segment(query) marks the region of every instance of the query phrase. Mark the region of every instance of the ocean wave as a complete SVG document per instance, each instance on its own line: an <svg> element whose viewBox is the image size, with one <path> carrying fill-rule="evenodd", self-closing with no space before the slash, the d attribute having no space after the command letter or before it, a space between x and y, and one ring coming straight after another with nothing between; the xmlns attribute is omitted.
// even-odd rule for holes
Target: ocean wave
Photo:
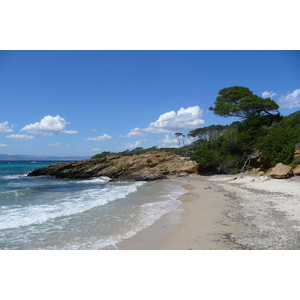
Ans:
<svg viewBox="0 0 300 300"><path fill-rule="evenodd" d="M137 191L138 187L144 184L143 182L137 182L133 183L120 185L108 185L101 189L97 188L94 188L72 193L66 196L62 199L55 199L51 202L38 205L38 204L21 207L8 207L0 212L0 230L16 228L36 224L40 224L56 218L65 217L85 212L96 207L102 206L114 201L124 198L128 195Z"/></svg>
<svg viewBox="0 0 300 300"><path fill-rule="evenodd" d="M100 176L102 177L97 177L89 179L79 180L72 180L68 182L72 183L76 183L74 184L79 183L87 184L96 183L100 183L100 184L109 182L111 179L111 178L104 176Z"/></svg>
<svg viewBox="0 0 300 300"><path fill-rule="evenodd" d="M23 189L10 191L0 192L0 199L11 199L24 197L35 194L36 192L36 190L29 188L25 188Z"/></svg>
<svg viewBox="0 0 300 300"><path fill-rule="evenodd" d="M92 248L95 249L108 249L112 250L117 248L116 244L122 241L130 238L137 234L140 231L152 225L155 221L159 219L164 215L174 210L179 207L183 203L177 199L180 195L187 193L185 189L176 187L167 194L164 194L160 197L165 200L154 202L146 203L140 206L140 210L138 213L134 213L131 217L138 221L131 225L133 225L130 230L121 234L113 235L104 239L100 239L96 242L94 244ZM176 214L176 222L178 221L178 217Z"/></svg>
<svg viewBox="0 0 300 300"><path fill-rule="evenodd" d="M13 175L4 175L0 176L1 179L8 180L21 179L27 176L27 174L17 174Z"/></svg>

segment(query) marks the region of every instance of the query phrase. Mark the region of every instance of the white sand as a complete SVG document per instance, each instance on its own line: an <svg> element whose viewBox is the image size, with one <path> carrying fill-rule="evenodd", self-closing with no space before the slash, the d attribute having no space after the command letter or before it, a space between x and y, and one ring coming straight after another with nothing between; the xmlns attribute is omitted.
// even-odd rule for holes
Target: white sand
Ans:
<svg viewBox="0 0 300 300"><path fill-rule="evenodd" d="M204 176L195 175L173 180L186 187L188 193L180 197L182 204L179 208L161 218L151 226L137 234L132 238L117 245L119 249L164 249L168 250L185 249L195 250L200 249L216 249L220 250L233 249L300 249L300 177L295 177L288 179L272 179L266 176L252 175L246 175L230 176L226 175Z"/></svg>

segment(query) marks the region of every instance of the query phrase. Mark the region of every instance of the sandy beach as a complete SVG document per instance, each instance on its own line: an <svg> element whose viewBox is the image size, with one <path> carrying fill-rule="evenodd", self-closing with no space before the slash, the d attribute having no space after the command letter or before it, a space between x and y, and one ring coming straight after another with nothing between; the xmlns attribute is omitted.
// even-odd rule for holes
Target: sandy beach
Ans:
<svg viewBox="0 0 300 300"><path fill-rule="evenodd" d="M208 176L192 175L182 178L169 179L185 188L187 192L178 199L183 203L177 209L165 215L150 226L129 239L117 244L118 249L123 250L232 250L251 249L255 250L272 249L276 250L300 249L300 176L282 180L270 178L266 176L241 174L235 176L229 175L220 175Z"/></svg>

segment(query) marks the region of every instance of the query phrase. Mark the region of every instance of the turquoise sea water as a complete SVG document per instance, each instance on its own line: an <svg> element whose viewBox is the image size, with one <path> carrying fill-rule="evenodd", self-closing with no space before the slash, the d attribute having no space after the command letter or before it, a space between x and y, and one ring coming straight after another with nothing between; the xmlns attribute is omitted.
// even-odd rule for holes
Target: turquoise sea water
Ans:
<svg viewBox="0 0 300 300"><path fill-rule="evenodd" d="M57 179L45 176L37 177L26 177L28 173L34 169L49 165L56 162L36 161L0 161L0 249L116 249L115 244L124 239L131 237L137 232L150 225L163 215L179 206L181 202L177 199L181 194L186 193L184 189L168 181L146 182L110 182L108 177L104 177L80 180Z"/></svg>

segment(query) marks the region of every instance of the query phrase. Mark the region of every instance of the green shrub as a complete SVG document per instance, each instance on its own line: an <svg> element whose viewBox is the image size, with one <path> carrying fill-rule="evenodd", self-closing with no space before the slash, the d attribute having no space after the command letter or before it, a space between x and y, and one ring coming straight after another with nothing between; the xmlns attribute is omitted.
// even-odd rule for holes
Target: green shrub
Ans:
<svg viewBox="0 0 300 300"><path fill-rule="evenodd" d="M263 159L268 159L274 162L274 164L281 162L285 164L290 164L293 160L295 146L300 140L300 111L299 111L288 116L283 118L277 125L273 127L267 135L259 138L256 145L258 149L260 149L263 154Z"/></svg>
<svg viewBox="0 0 300 300"><path fill-rule="evenodd" d="M294 168L298 166L299 164L300 166L300 157L298 157L294 159L290 165L290 167Z"/></svg>

